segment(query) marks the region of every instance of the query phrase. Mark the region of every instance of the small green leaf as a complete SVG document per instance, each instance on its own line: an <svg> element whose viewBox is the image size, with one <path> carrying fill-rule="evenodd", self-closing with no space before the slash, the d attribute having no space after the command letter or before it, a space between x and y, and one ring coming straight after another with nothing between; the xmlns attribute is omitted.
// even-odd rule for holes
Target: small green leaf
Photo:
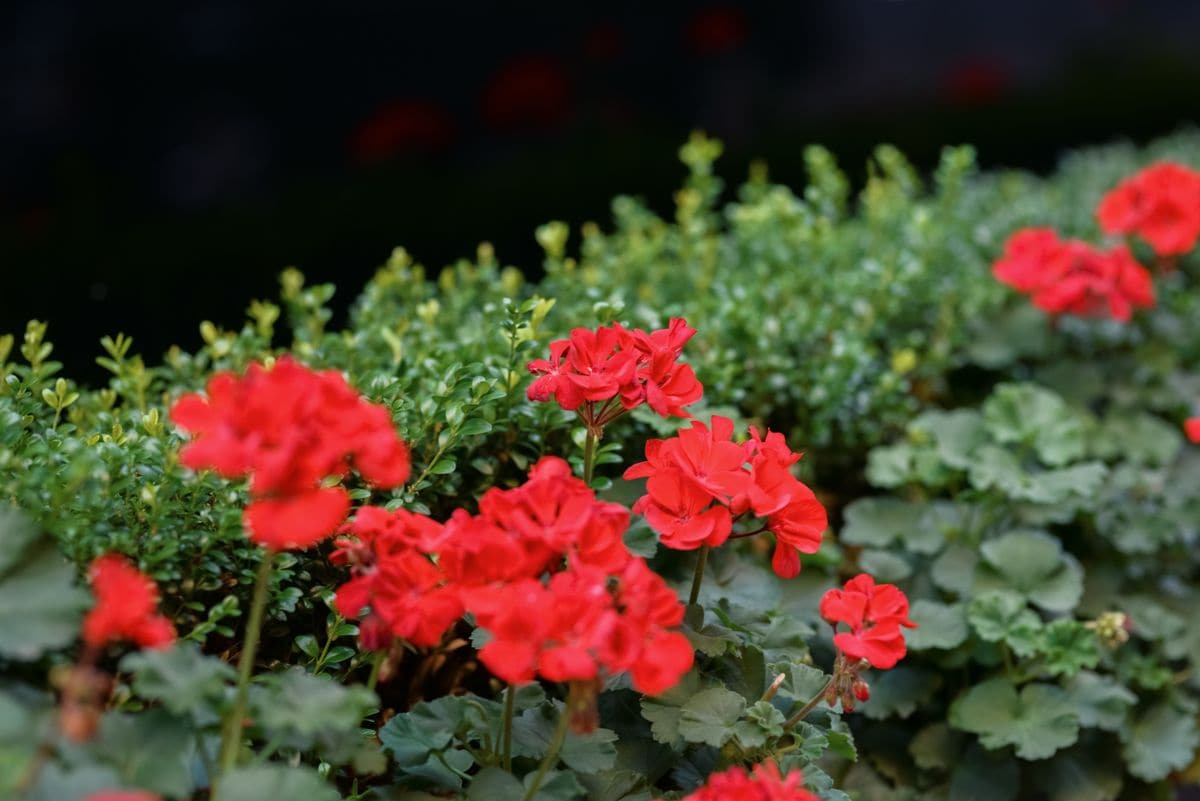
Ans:
<svg viewBox="0 0 1200 801"><path fill-rule="evenodd" d="M951 649L956 647L966 640L968 633L967 620L963 604L946 604L921 598L913 603L910 612L910 617L919 627L905 632L906 645L912 650Z"/></svg>
<svg viewBox="0 0 1200 801"><path fill-rule="evenodd" d="M1019 788L1019 767L1017 761L1007 754L991 753L973 742L961 758L956 761L949 786L949 798L976 801L1013 801L1017 796Z"/></svg>
<svg viewBox="0 0 1200 801"><path fill-rule="evenodd" d="M1067 686L1068 697L1075 709L1083 726L1103 729L1109 731L1120 731L1125 724L1128 711L1137 701L1137 696L1131 691L1112 678L1087 671L1082 671L1075 676Z"/></svg>
<svg viewBox="0 0 1200 801"><path fill-rule="evenodd" d="M703 743L719 748L733 736L733 728L746 709L746 700L739 694L719 687L715 687L698 693L682 706L678 729L680 735L688 742Z"/></svg>
<svg viewBox="0 0 1200 801"><path fill-rule="evenodd" d="M444 475L453 473L457 468L457 464L455 459L448 457L444 457L436 462L429 470L430 473L436 475Z"/></svg>
<svg viewBox="0 0 1200 801"><path fill-rule="evenodd" d="M1179 710L1169 702L1162 701L1139 715L1132 725L1119 731L1123 742L1123 754L1131 774L1147 782L1156 782L1162 780L1173 771L1182 770L1190 764L1200 743L1200 737L1193 714Z"/></svg>
<svg viewBox="0 0 1200 801"><path fill-rule="evenodd" d="M167 650L144 650L129 654L121 662L121 670L132 674L132 688L140 698L161 702L169 711L181 714L211 710L213 704L221 699L227 686L237 677L233 668L219 658L203 655L195 644L180 643Z"/></svg>
<svg viewBox="0 0 1200 801"><path fill-rule="evenodd" d="M995 678L973 687L954 701L949 710L949 722L958 729L979 735L980 742L988 749L998 749L1009 745L1014 746L1019 757L1029 760L1043 759L1072 744L1079 738L1079 719L1066 694L1059 687L1037 683L1025 685L1019 694L1014 686L1005 679Z"/></svg>

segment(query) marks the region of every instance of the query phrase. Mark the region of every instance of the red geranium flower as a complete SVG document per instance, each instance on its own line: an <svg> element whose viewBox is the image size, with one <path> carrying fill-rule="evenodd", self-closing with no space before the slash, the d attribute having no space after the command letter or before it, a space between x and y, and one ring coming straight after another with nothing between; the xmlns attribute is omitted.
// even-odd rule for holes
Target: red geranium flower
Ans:
<svg viewBox="0 0 1200 801"><path fill-rule="evenodd" d="M526 392L531 401L555 400L564 409L577 412L586 426L595 433L624 413L644 403L663 416L690 417L685 407L700 399L703 389L690 366L678 363L684 344L696 333L680 317L671 320L668 328L649 332L626 329L618 323L592 330L579 328L572 331L569 339L552 342L549 347L551 358L532 360L527 367L536 377Z"/></svg>
<svg viewBox="0 0 1200 801"><path fill-rule="evenodd" d="M1184 425L1185 433L1192 442L1200 444L1200 417L1195 417L1187 420Z"/></svg>
<svg viewBox="0 0 1200 801"><path fill-rule="evenodd" d="M171 410L171 420L194 436L181 453L181 462L194 469L210 468L229 479L249 475L252 501L245 510L245 523L252 539L274 550L309 547L333 532L349 512L349 497L343 488L322 486L325 478L344 476L352 463L365 480L383 489L398 486L409 478L410 464L407 446L397 437L388 409L363 400L337 371L313 371L285 356L269 368L254 363L242 377L227 372L214 375L207 384L206 397L195 393L182 397Z"/></svg>
<svg viewBox="0 0 1200 801"><path fill-rule="evenodd" d="M714 416L709 427L698 421L668 440L650 440L646 446L646 461L632 465L624 474L625 479L647 478L646 493L635 504L632 511L644 515L665 546L679 550L721 545L731 534L735 518L763 518L766 522L755 533L768 530L777 538L773 566L778 576L792 578L800 571L799 553L816 553L827 525L826 511L813 492L791 473L791 467L802 457L788 448L781 434L770 432L764 437L752 428L750 440L744 444L733 443L734 423L726 417Z"/></svg>
<svg viewBox="0 0 1200 801"><path fill-rule="evenodd" d="M1123 322L1130 320L1134 308L1154 306L1155 300L1153 285L1149 272L1135 261L1127 247L1119 246L1108 251L1101 251L1079 240L1060 240L1052 230L1040 228L1020 230L1007 241L1004 254L994 265L993 271L998 280L1030 295L1035 306L1052 314L1068 313L1080 316L1100 317L1107 316Z"/></svg>
<svg viewBox="0 0 1200 801"><path fill-rule="evenodd" d="M124 557L117 554L106 554L94 560L89 569L89 578L97 601L83 621L83 639L90 648L99 649L112 642L128 640L142 647L162 648L175 641L175 629L171 621L157 612L159 592L154 582L138 570Z"/></svg>
<svg viewBox="0 0 1200 801"><path fill-rule="evenodd" d="M866 659L874 668L889 669L905 656L906 648L901 627L912 628L917 626L908 617L909 606L906 596L895 585L885 584L876 585L873 578L866 574L860 574L846 583L842 589L831 589L823 597L820 604L820 616L835 626L839 623L846 623L851 631L835 633L834 643L839 650L852 660Z"/></svg>
<svg viewBox="0 0 1200 801"><path fill-rule="evenodd" d="M765 762L754 767L753 771L749 773L743 768L735 767L710 775L705 786L687 796L683 801L818 801L818 797L802 787L802 774L798 771L791 771L786 777L782 776L775 762Z"/></svg>
<svg viewBox="0 0 1200 801"><path fill-rule="evenodd" d="M1200 172L1174 162L1160 162L1144 169L1126 179L1103 197L1096 210L1096 216L1103 230L1110 234L1135 234L1147 241L1159 256L1171 256L1191 252L1200 236Z"/></svg>

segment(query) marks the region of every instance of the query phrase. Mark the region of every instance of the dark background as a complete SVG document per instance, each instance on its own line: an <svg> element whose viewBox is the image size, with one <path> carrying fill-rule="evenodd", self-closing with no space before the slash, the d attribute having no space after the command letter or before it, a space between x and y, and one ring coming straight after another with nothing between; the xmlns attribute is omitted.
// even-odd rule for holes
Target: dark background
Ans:
<svg viewBox="0 0 1200 801"><path fill-rule="evenodd" d="M739 181L751 157L766 157L776 179L801 184L803 144L816 141L831 147L856 176L875 143L894 142L927 168L945 143L974 142L984 164L1047 170L1066 147L1125 137L1142 141L1200 118L1200 4L1191 0L944 0L830 0L820 3L605 3L601 12L562 2L552 9L511 3L442 4L257 2L214 0L191 4L33 0L0 11L0 331L19 332L30 316L49 320L57 355L73 374L95 378L99 336L124 330L151 362L172 342L195 348L200 319L236 327L250 298L275 296L277 271L295 264L314 281L336 280L342 309L396 244L435 269L491 240L502 261L535 270L541 258L532 229L548 219L607 221L611 195L634 192L664 211L683 172L674 154L691 129L699 126L727 141L722 174Z"/></svg>

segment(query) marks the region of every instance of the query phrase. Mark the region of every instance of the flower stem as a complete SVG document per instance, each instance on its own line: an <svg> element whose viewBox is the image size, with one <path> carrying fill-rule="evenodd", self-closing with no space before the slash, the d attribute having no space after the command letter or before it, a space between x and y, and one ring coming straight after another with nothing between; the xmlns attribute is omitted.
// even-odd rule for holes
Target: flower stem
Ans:
<svg viewBox="0 0 1200 801"><path fill-rule="evenodd" d="M595 454L597 438L593 431L589 429L586 436L584 454L584 481L590 488L592 481L594 468Z"/></svg>
<svg viewBox="0 0 1200 801"><path fill-rule="evenodd" d="M524 794L522 801L533 801L548 771L557 761L568 728L569 714L568 710L564 709L560 716L548 750L540 764L532 782Z"/></svg>
<svg viewBox="0 0 1200 801"><path fill-rule="evenodd" d="M706 544L700 547L688 604L690 606L696 604L698 601L705 570L710 547Z"/></svg>
<svg viewBox="0 0 1200 801"><path fill-rule="evenodd" d="M784 723L783 728L785 732L789 730L803 720L820 702L829 688L835 680L831 677L821 689L798 711L794 714Z"/></svg>
<svg viewBox="0 0 1200 801"><path fill-rule="evenodd" d="M368 690L374 690L378 682L382 666L386 658L387 652L383 650L374 653L372 667L367 682L366 686Z"/></svg>
<svg viewBox="0 0 1200 801"><path fill-rule="evenodd" d="M266 604L270 578L276 553L267 549L258 568L243 646L238 665L238 682L234 704L226 719L221 742L219 769L222 776L236 766L248 694L248 687L256 656ZM217 799L215 788L212 798Z"/></svg>
<svg viewBox="0 0 1200 801"><path fill-rule="evenodd" d="M510 684L506 690L502 737L502 757L504 770L511 772L512 768L512 735L516 688Z"/></svg>

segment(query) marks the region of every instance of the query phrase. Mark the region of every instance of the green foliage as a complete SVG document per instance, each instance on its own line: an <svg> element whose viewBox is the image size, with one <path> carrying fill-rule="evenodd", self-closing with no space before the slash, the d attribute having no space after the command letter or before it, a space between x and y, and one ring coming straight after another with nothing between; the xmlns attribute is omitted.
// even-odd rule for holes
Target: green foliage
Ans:
<svg viewBox="0 0 1200 801"><path fill-rule="evenodd" d="M111 377L91 389L61 374L44 321L0 338L0 502L25 513L0 515L0 796L28 781L30 799L62 799L135 784L181 799L208 786L221 718L232 704L233 662L258 558L241 531L246 486L179 465L180 436L166 415L172 401L222 371L290 352L309 365L342 370L362 393L387 407L413 453L414 475L405 487L379 493L347 480L353 499L445 516L495 487L513 486L542 454L581 458L581 432L560 408L525 401L526 363L575 327L611 322L654 328L679 314L700 331L684 352L706 388L696 416L720 413L779 431L807 455L797 468L829 504L836 531L795 581L780 582L752 541L714 551L699 604L689 608L684 630L697 650L696 667L676 689L642 699L619 677L599 693L597 730L567 737L535 796L539 801L634 801L681 797L719 766L776 758L828 801L923 798L1084 801L1153 796L1195 757L1200 626L1196 547L1200 514L1200 450L1185 444L1178 425L1200 398L1200 261L1192 254L1156 281L1159 305L1127 325L1044 316L991 278L990 265L1013 229L1034 224L1097 240L1091 208L1115 181L1157 157L1200 163L1200 135L1187 131L1140 149L1121 145L1069 154L1052 177L976 171L970 147L948 148L933 176L922 176L891 146L876 149L858 195L826 149L806 147L807 185L793 192L758 167L730 199L714 166L721 143L696 134L679 151L687 176L666 217L631 196L614 199L612 226L547 223L534 233L546 256L536 283L500 263L490 245L434 274L397 248L353 302L345 328L334 330L333 285L310 285L296 268L283 272L277 301L255 300L232 329L203 321L196 342L148 362L122 333L102 339L97 362ZM221 801L268 797L523 800L565 705L558 688L533 686L517 691L510 760L502 758L504 698L468 658L453 695L420 684L378 696L355 683L369 672L354 623L335 614L331 592L345 576L320 550L278 557L245 736L257 758L221 781ZM97 742L71 748L56 740L53 700L41 684L46 668L67 663L88 596L76 579L85 564L107 550L129 554L157 580L186 645L124 657ZM908 658L893 670L868 674L872 697L851 716L819 700L794 728L784 724L825 688L831 646L815 605L827 586L862 569L901 585L913 602ZM606 430L595 484L611 499L628 503L638 490L616 478L654 436L669 434L677 423L637 412ZM660 549L647 525L635 521L627 541L682 590L693 558ZM411 655L414 673L433 683L438 671ZM1111 612L1128 614L1129 630L1112 625Z"/></svg>

